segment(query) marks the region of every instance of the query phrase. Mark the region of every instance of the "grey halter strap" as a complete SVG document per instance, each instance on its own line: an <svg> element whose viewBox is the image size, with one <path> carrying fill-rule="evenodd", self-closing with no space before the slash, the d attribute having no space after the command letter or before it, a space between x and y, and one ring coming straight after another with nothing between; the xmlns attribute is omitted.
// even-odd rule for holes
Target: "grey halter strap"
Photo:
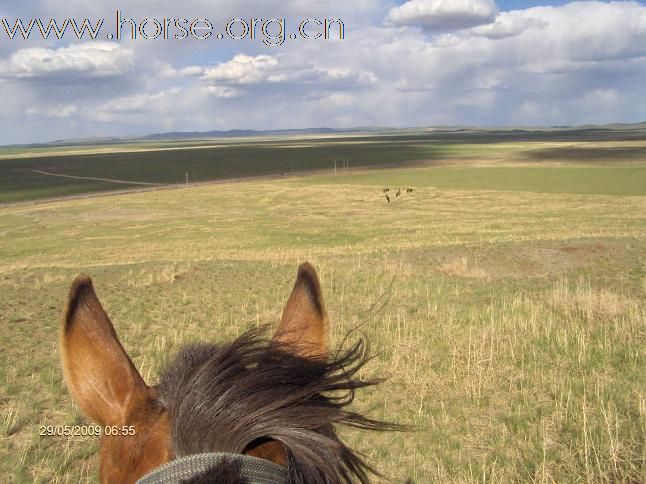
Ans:
<svg viewBox="0 0 646 484"><path fill-rule="evenodd" d="M286 484L288 480L287 468L260 458L241 454L221 453L205 453L187 456L172 461L154 470L138 480L136 484L178 484L181 480L193 477L222 462L225 458L239 464L241 477L252 484Z"/></svg>

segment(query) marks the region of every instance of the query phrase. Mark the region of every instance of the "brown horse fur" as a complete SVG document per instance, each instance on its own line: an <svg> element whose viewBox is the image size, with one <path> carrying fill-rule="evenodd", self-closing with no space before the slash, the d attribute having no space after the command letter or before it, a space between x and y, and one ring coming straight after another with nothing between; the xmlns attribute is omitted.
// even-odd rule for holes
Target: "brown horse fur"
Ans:
<svg viewBox="0 0 646 484"><path fill-rule="evenodd" d="M100 477L102 482L134 482L145 474L176 457L205 452L242 453L262 458L287 466L290 483L368 482L368 472L376 472L339 439L334 428L335 424L370 430L397 430L398 426L370 419L345 408L353 401L355 390L378 383L359 379L356 375L369 359L365 341L361 340L349 350L328 356L329 324L316 271L309 263L299 266L296 282L272 340L266 341L263 329L247 332L231 343L222 345L198 344L185 346L165 369L157 386L147 387L120 343L113 326L95 294L90 277L78 276L72 285L61 328L61 356L66 383L73 397L87 417L103 426L134 426L134 436L102 436L100 453ZM195 481L242 482L235 464L225 462Z"/></svg>

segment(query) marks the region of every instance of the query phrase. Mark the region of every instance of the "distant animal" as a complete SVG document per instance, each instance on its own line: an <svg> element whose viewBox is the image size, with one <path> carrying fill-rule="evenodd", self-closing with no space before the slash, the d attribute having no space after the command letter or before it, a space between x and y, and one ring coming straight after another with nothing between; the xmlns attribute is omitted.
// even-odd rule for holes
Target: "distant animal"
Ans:
<svg viewBox="0 0 646 484"><path fill-rule="evenodd" d="M386 196L385 196L388 203L390 203L390 198L386 193Z"/></svg>
<svg viewBox="0 0 646 484"><path fill-rule="evenodd" d="M401 191L399 188L398 191L396 193L396 197L399 197L401 195Z"/></svg>
<svg viewBox="0 0 646 484"><path fill-rule="evenodd" d="M408 193L412 193L413 192L413 188L407 188L406 192Z"/></svg>
<svg viewBox="0 0 646 484"><path fill-rule="evenodd" d="M384 191L382 192L386 193L390 191L390 189L388 188L386 188L382 190Z"/></svg>
<svg viewBox="0 0 646 484"><path fill-rule="evenodd" d="M91 279L81 275L72 283L60 331L60 350L65 381L72 396L86 416L97 424L101 438L99 458L101 483L133 483L144 476L141 482L179 482L169 480L171 475L184 477L183 482L211 482L230 483L257 482L314 483L369 482L369 473L375 471L338 436L335 426L342 425L361 430L402 430L400 426L368 418L348 408L357 390L377 384L378 380L365 380L360 377L364 366L371 358L362 339L346 351L329 351L330 325L316 271L308 262L299 266L295 284L285 307L277 331L267 340L262 329L252 330L225 344L194 343L184 346L165 367L158 385L148 386L127 354L96 294Z"/></svg>

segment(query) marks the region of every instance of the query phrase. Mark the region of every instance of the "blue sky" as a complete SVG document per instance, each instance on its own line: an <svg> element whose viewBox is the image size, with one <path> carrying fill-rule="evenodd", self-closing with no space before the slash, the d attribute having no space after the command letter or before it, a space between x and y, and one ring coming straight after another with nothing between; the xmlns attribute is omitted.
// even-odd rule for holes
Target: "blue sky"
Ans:
<svg viewBox="0 0 646 484"><path fill-rule="evenodd" d="M188 0L181 3L169 0L141 0L120 6L124 13L141 23L145 18L208 18L218 24L209 40L108 40L105 34L114 29L115 3L78 0L35 0L28 2L0 1L0 20L43 18L106 18L105 29L97 40L32 36L27 40L9 40L0 24L0 93L4 101L0 116L0 145L84 137L141 135L153 132L247 128L264 129L320 127L470 125L556 125L645 121L646 113L646 4L635 1L599 2L483 0L355 0L351 2L286 0ZM285 18L287 33L294 33L301 19L335 17L344 20L345 39L287 40L280 46L267 47L261 38L217 41L215 35L229 18Z"/></svg>

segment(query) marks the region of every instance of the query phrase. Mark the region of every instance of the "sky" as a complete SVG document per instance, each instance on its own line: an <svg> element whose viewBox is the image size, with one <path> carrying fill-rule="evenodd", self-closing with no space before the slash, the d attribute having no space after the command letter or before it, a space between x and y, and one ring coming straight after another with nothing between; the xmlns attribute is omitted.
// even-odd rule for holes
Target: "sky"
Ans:
<svg viewBox="0 0 646 484"><path fill-rule="evenodd" d="M387 0L262 0L213 0L109 2L82 0L34 0L27 2L0 0L0 144L16 144L91 137L136 136L160 132L242 129L343 128L365 126L400 127L451 125L512 126L543 126L646 121L646 2L641 1ZM46 25L52 17L61 27L66 19L104 21L96 39L77 39L70 25L61 40L53 33L44 40L35 23L28 39L8 35L19 18L26 27L36 17ZM305 26L310 39L298 35L298 24L305 19L342 19L345 38L339 39L338 23L329 39L312 37L323 29L313 20ZM186 19L185 31L193 20L207 19L213 24L210 37L199 41L188 32L185 39L177 25L163 19ZM123 26L121 39L115 38L117 11L141 27L148 18L144 35L132 40L129 22ZM248 30L246 38L228 39L224 26L231 19L244 19ZM251 19L285 19L284 32L296 35L280 43L280 21L266 23L268 36L262 35L262 21L255 22L255 38L250 39ZM231 25L231 34L240 37L245 33L241 20ZM153 38L157 30L156 22L167 27L167 38ZM194 36L206 36L209 29L195 29Z"/></svg>

